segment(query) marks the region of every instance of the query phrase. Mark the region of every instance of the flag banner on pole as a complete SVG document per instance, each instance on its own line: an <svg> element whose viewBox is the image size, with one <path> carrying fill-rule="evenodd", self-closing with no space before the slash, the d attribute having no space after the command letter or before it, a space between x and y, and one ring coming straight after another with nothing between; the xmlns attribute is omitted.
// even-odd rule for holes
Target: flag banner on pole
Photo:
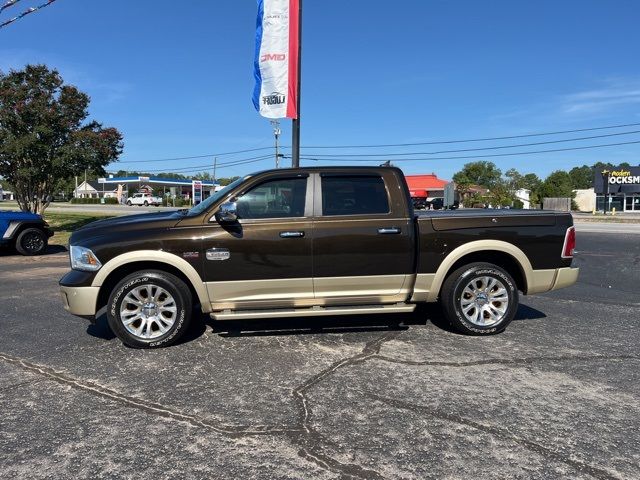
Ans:
<svg viewBox="0 0 640 480"><path fill-rule="evenodd" d="M269 118L298 118L297 102L299 31L299 0L258 0L258 12L256 36L256 52L254 62L254 72L256 83L253 95L253 102L256 109L263 116Z"/></svg>

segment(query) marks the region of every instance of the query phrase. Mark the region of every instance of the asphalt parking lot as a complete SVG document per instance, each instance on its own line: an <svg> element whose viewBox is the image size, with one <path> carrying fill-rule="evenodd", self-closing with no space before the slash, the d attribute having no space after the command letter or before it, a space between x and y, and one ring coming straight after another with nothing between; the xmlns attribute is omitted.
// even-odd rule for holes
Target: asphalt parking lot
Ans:
<svg viewBox="0 0 640 480"><path fill-rule="evenodd" d="M438 308L426 308L413 315L258 322L209 322L193 330L182 344L164 350L144 351L125 348L108 330L103 318L94 326L63 311L56 283L69 266L62 250L37 259L0 254L0 478L50 478L399 479L567 478L576 479L640 478L640 236L631 228L609 233L580 228L575 264L583 268L577 286L534 297L524 297L516 319L502 335L484 338L461 336L442 328Z"/></svg>

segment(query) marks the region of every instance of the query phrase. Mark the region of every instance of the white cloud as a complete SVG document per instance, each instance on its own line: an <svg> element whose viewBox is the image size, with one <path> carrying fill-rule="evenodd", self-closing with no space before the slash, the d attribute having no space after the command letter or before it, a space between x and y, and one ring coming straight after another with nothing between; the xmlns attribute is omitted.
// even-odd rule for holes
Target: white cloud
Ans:
<svg viewBox="0 0 640 480"><path fill-rule="evenodd" d="M634 79L618 79L606 80L601 88L578 92L564 96L561 100L561 112L567 114L589 114L610 112L614 110L620 110L634 105L640 103L640 80Z"/></svg>

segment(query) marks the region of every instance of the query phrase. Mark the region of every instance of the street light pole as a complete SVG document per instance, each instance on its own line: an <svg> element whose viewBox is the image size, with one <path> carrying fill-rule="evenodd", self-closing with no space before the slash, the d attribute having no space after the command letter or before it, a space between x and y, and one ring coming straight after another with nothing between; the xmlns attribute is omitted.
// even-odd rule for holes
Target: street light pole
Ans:
<svg viewBox="0 0 640 480"><path fill-rule="evenodd" d="M280 124L278 120L271 120L271 122L270 122L273 127L275 140L275 166L277 170L279 167L279 161L280 157L279 150L279 137L281 133L280 126Z"/></svg>

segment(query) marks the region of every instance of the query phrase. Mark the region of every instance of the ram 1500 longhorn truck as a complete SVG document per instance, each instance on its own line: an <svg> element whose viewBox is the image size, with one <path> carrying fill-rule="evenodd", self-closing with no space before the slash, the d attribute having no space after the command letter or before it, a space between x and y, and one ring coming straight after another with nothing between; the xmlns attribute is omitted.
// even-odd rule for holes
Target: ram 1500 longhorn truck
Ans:
<svg viewBox="0 0 640 480"><path fill-rule="evenodd" d="M412 312L420 302L441 302L446 319L457 329L466 334L484 335L500 332L511 322L518 306L518 292L533 294L569 286L577 280L578 269L571 267L575 237L570 213L503 210L414 211L402 171L392 167L336 167L269 170L241 178L190 210L128 216L94 222L75 232L70 239L71 271L59 281L66 310L91 319L104 306L110 327L125 344L135 347L159 347L174 343L187 329L194 304L215 320Z"/></svg>

